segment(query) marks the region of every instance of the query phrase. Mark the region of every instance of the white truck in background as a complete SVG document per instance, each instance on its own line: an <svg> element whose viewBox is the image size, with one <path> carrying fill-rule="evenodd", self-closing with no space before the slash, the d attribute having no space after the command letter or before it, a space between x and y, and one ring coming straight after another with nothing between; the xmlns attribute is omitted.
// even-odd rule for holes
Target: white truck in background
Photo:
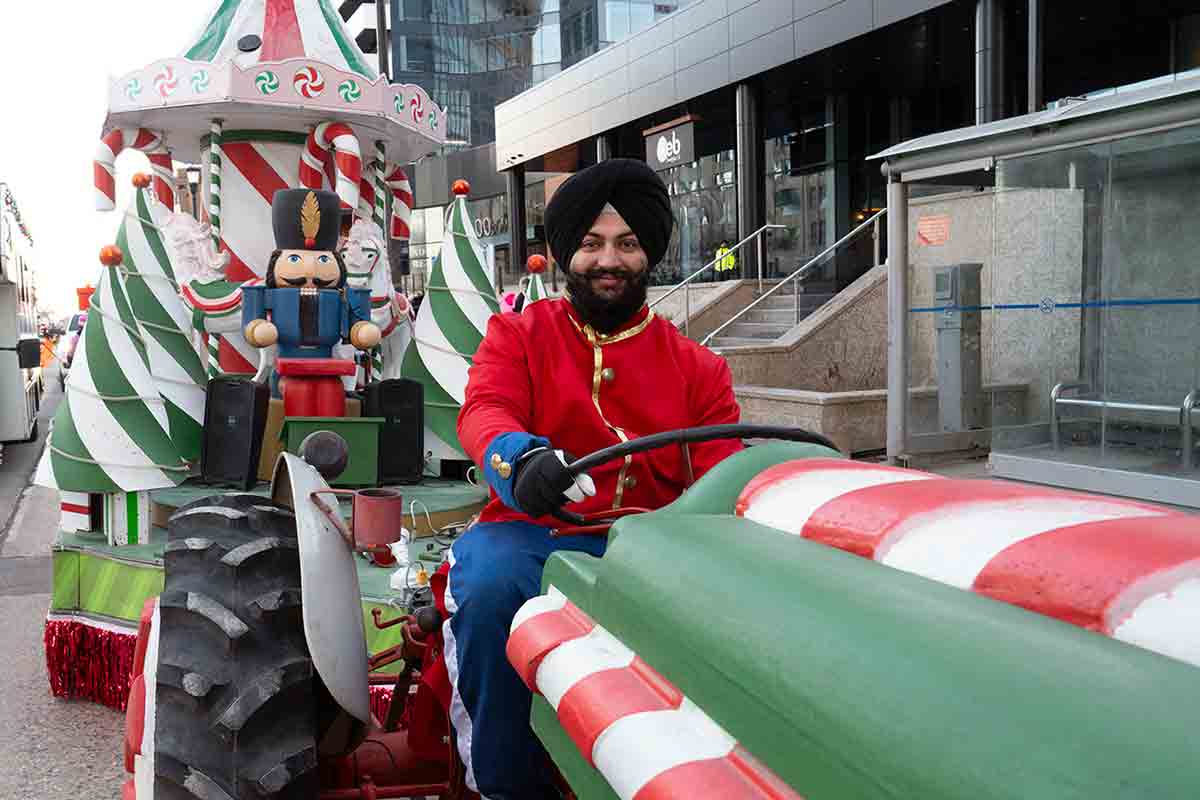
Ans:
<svg viewBox="0 0 1200 800"><path fill-rule="evenodd" d="M3 206L0 210L0 442L26 442L35 440L38 435L37 414L44 389L41 365L41 349L34 283L34 250L32 241L23 228L15 201L9 188L0 181L0 192L3 196Z"/></svg>

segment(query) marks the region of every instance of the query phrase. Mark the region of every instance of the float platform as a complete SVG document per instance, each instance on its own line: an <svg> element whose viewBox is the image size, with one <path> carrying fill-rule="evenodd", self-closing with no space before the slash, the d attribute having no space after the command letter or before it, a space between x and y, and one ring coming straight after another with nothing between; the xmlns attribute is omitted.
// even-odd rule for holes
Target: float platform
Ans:
<svg viewBox="0 0 1200 800"><path fill-rule="evenodd" d="M45 634L47 668L53 694L60 697L90 700L124 710L139 618L145 601L162 592L164 575L163 556L166 540L166 521L176 508L210 495L227 493L209 486L186 483L177 488L151 491L152 527L147 541L124 545L109 545L103 534L61 533L53 551L53 587ZM440 553L432 534L446 527L465 524L487 502L487 489L466 482L428 479L419 484L398 487L405 500L404 526L415 534L410 554ZM371 610L381 608L389 618L404 611L389 583L396 567L378 567L359 557L357 565L368 649L373 653L399 643L399 626L379 631L372 623ZM267 497L270 488L263 482L250 491ZM349 502L342 502L342 516L349 517Z"/></svg>

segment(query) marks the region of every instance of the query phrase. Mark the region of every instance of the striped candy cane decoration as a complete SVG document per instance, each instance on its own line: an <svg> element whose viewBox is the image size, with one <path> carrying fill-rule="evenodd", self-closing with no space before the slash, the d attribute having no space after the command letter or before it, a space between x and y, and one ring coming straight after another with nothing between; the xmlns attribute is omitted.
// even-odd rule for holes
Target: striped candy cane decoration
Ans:
<svg viewBox="0 0 1200 800"><path fill-rule="evenodd" d="M173 175L172 158L164 145L162 134L143 128L119 128L111 131L98 144L94 161L95 208L99 211L109 211L115 209L115 160L124 149L131 148L145 153L150 160L153 179L153 187L156 198L169 209L174 210Z"/></svg>
<svg viewBox="0 0 1200 800"><path fill-rule="evenodd" d="M947 479L919 472L831 459L811 459L780 464L765 471L746 486L737 504L738 515L915 574L1018 606L1200 666L1200 517L1127 500L995 481Z"/></svg>
<svg viewBox="0 0 1200 800"><path fill-rule="evenodd" d="M375 190L373 182L364 176L360 180L359 200L355 215L355 219L364 219L369 220L373 219L375 199Z"/></svg>
<svg viewBox="0 0 1200 800"><path fill-rule="evenodd" d="M210 227L214 242L219 247L221 239L221 218L220 214L221 202L221 139L223 128L222 120L212 120L210 127L209 197L209 217Z"/></svg>
<svg viewBox="0 0 1200 800"><path fill-rule="evenodd" d="M223 131L223 122L219 120L212 120L210 127L209 199L209 216L210 228L215 244L219 249L221 239L221 169L222 165L221 152L221 138ZM210 333L206 335L207 369L209 378L221 376L220 355L221 335L216 333Z"/></svg>
<svg viewBox="0 0 1200 800"><path fill-rule="evenodd" d="M407 240L410 236L410 222L414 201L411 185L407 175L403 169L395 165L389 165L384 183L392 191L392 221L390 234L393 239Z"/></svg>
<svg viewBox="0 0 1200 800"><path fill-rule="evenodd" d="M317 126L308 137L300 158L299 173L301 185L311 189L319 189L323 187L324 169L332 150L335 188L343 209L358 210L362 172L361 153L358 141L350 126L340 122L325 122Z"/></svg>
<svg viewBox="0 0 1200 800"><path fill-rule="evenodd" d="M375 140L375 160L373 164L372 176L374 184L373 189L374 205L372 218L381 231L385 230L386 204L386 193L385 175L387 167L385 143L381 140Z"/></svg>
<svg viewBox="0 0 1200 800"><path fill-rule="evenodd" d="M757 761L699 707L604 628L592 620L553 586L547 594L527 601L514 617L506 650L509 661L530 689L546 698L583 757L602 774L621 800L713 797L772 800L794 800L800 796Z"/></svg>

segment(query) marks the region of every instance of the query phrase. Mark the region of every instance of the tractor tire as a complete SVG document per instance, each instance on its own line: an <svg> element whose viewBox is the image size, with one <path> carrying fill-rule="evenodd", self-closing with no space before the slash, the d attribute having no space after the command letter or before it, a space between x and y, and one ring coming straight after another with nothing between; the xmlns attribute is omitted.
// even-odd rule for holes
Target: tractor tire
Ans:
<svg viewBox="0 0 1200 800"><path fill-rule="evenodd" d="M184 506L170 518L165 556L165 585L159 601L159 634L154 741L154 800L311 800L317 796L318 685L302 627L299 559L293 512L257 495L233 494L206 498Z"/></svg>

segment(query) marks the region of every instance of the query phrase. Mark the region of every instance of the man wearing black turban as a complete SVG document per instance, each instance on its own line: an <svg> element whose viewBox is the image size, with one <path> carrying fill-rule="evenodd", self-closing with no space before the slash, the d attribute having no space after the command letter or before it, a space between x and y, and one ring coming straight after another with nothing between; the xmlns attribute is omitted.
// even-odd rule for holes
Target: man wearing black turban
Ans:
<svg viewBox="0 0 1200 800"><path fill-rule="evenodd" d="M491 502L451 550L445 608L453 615L445 628L447 669L454 686L451 710L469 787L487 798L534 799L558 797L546 776L545 754L529 726L530 693L506 660L505 650L514 616L523 603L539 593L543 566L550 553L563 548L602 556L606 542L601 536L550 536L550 528L561 526L550 514L564 505L581 514L624 506L659 508L676 499L691 482L741 446L732 440L656 450L602 466L574 480L566 471L569 453L584 455L624 440L679 428L739 421L728 364L713 352L682 336L671 322L656 316L646 305L648 273L667 252L673 218L665 185L643 162L614 158L575 174L555 192L546 210L547 239L558 266L567 273L568 298L532 302L519 314L495 315L474 357L458 422L459 441L483 472L491 490Z"/></svg>

